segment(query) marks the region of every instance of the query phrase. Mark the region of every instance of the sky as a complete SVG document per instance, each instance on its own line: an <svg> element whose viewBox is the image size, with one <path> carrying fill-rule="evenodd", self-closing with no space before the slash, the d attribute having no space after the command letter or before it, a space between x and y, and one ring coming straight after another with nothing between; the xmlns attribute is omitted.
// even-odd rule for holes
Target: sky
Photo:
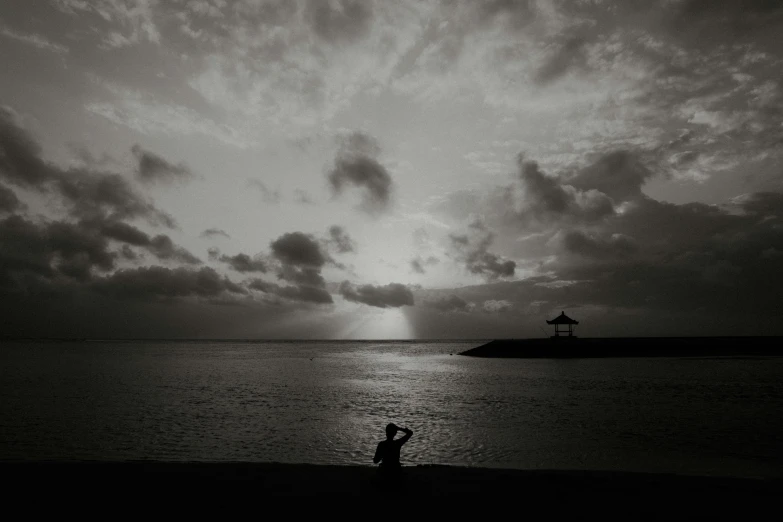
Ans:
<svg viewBox="0 0 783 522"><path fill-rule="evenodd" d="M783 4L773 0L488 0L484 1L260 0L6 0L0 4L0 305L4 336L118 338L409 339L421 338L524 338L551 335L545 321L563 312L580 321L578 336L782 335L783 187Z"/></svg>

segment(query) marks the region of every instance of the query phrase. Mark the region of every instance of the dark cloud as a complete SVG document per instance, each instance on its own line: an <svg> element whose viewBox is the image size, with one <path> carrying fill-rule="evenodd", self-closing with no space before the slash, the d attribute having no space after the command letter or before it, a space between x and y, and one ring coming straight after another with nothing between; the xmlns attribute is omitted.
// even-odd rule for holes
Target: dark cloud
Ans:
<svg viewBox="0 0 783 522"><path fill-rule="evenodd" d="M565 39L565 41L552 45L552 48L544 63L539 67L534 76L534 82L539 85L543 86L553 82L564 75L572 68L583 66L586 60L585 39L580 37L571 36Z"/></svg>
<svg viewBox="0 0 783 522"><path fill-rule="evenodd" d="M77 143L68 143L68 148L73 154L76 160L85 165L91 168L103 168L118 162L115 159L107 153L103 153L101 156L97 157L88 149L82 145Z"/></svg>
<svg viewBox="0 0 783 522"><path fill-rule="evenodd" d="M518 159L519 172L518 177L518 185L512 187L509 193L511 206L518 216L526 221L541 222L566 219L573 219L582 222L598 221L614 213L612 200L604 193L594 189L580 190L569 184L565 184L558 178L544 174L536 162L525 160L521 154Z"/></svg>
<svg viewBox="0 0 783 522"><path fill-rule="evenodd" d="M568 180L568 184L582 191L596 190L608 196L617 203L641 197L643 184L653 175L651 170L642 164L638 156L628 151L620 150L607 153L600 156L592 163L578 171L573 177ZM607 207L606 214L610 213Z"/></svg>
<svg viewBox="0 0 783 522"><path fill-rule="evenodd" d="M740 40L764 30L778 28L783 19L783 5L777 0L751 0L740 2L729 0L686 0L672 4L666 20L672 30L672 34L681 38L702 38L713 42L719 36L723 40Z"/></svg>
<svg viewBox="0 0 783 522"><path fill-rule="evenodd" d="M472 309L473 305L464 299L454 294L443 297L430 299L423 302L423 306L436 309L442 312L466 312Z"/></svg>
<svg viewBox="0 0 783 522"><path fill-rule="evenodd" d="M372 3L361 0L339 0L332 2L326 2L318 0L308 0L305 10L305 15L315 33L323 40L330 43L347 43L352 42L366 35L373 21Z"/></svg>
<svg viewBox="0 0 783 522"><path fill-rule="evenodd" d="M240 253L233 256L221 255L218 260L228 264L231 268L240 273L257 272L265 273L268 269L266 263L260 259L254 259L244 253ZM217 257L220 251L216 251L214 257ZM212 253L210 248L210 256L212 259Z"/></svg>
<svg viewBox="0 0 783 522"><path fill-rule="evenodd" d="M231 237L228 233L221 229L214 228L210 228L203 231L200 235L200 237L205 238L211 238L224 237L228 239Z"/></svg>
<svg viewBox="0 0 783 522"><path fill-rule="evenodd" d="M380 152L380 148L374 138L358 131L344 139L339 149L332 168L328 174L328 179L334 194L339 195L348 185L363 189L364 195L361 209L372 214L384 210L389 206L392 188L392 179L385 167L380 164L376 158Z"/></svg>
<svg viewBox="0 0 783 522"><path fill-rule="evenodd" d="M0 106L0 173L12 184L25 187L40 187L46 182L52 179L54 175L49 165L41 159L41 149L39 145L28 132L18 125L15 113L8 107Z"/></svg>
<svg viewBox="0 0 783 522"><path fill-rule="evenodd" d="M248 179L248 185L257 189L261 192L263 202L271 204L275 204L279 203L281 199L281 195L279 190L273 190L268 187L264 182L258 179Z"/></svg>
<svg viewBox="0 0 783 522"><path fill-rule="evenodd" d="M355 252L355 243L342 227L337 225L334 225L329 228L329 243L333 245L338 253L344 253Z"/></svg>
<svg viewBox="0 0 783 522"><path fill-rule="evenodd" d="M164 260L169 260L189 264L202 264L201 260L182 247L175 245L169 236L161 234L152 238L147 248L159 259Z"/></svg>
<svg viewBox="0 0 783 522"><path fill-rule="evenodd" d="M783 285L783 279L777 266L783 259L783 193L756 193L734 198L723 206L694 203L680 205L660 202L644 197L634 201L626 209L587 231L579 229L563 231L551 247L565 247L539 266L538 271L548 274L516 282L500 283L460 289L460 298L475 302L496 302L492 307L506 309L497 302L509 302L516 313L532 314L542 321L549 312L556 315L560 309L576 309L578 319L591 318L584 322L592 335L688 335L753 333L753 329L767 324L766 332L781 330L769 323L782 312L777 289Z"/></svg>
<svg viewBox="0 0 783 522"><path fill-rule="evenodd" d="M71 207L73 215L82 219L124 220L126 219L143 218L153 224L174 228L176 223L173 217L155 207L154 204L139 194L125 178L118 174L71 170L57 177L54 184Z"/></svg>
<svg viewBox="0 0 783 522"><path fill-rule="evenodd" d="M116 254L110 251L106 239L89 229L64 222L38 223L14 215L0 221L0 288L9 291L27 292L29 280L41 278L51 281L61 277L83 280L89 279L93 273L93 269L98 272L110 271L115 265Z"/></svg>
<svg viewBox="0 0 783 522"><path fill-rule="evenodd" d="M479 11L481 22L495 22L498 16L505 16L509 17L513 28L519 28L524 25L533 21L536 15L536 4L535 0L485 0L487 1L476 3L468 3L473 7Z"/></svg>
<svg viewBox="0 0 783 522"><path fill-rule="evenodd" d="M132 269L121 269L108 276L95 280L91 286L98 292L117 298L128 299L159 299L188 297L192 296L205 298L218 296L225 293L242 294L246 292L242 287L221 276L213 268L205 267L195 270L184 268L168 268L157 266L151 266Z"/></svg>
<svg viewBox="0 0 783 522"><path fill-rule="evenodd" d="M783 194L776 192L760 192L756 193L744 194L731 199L727 207L732 208L739 209L745 213L752 215L765 220L772 218L778 219L783 218Z"/></svg>
<svg viewBox="0 0 783 522"><path fill-rule="evenodd" d="M318 242L313 236L301 232L285 233L270 244L273 256L284 264L298 267L303 266L307 266L320 268L327 262L328 256L323 253Z"/></svg>
<svg viewBox="0 0 783 522"><path fill-rule="evenodd" d="M556 231L554 227L576 227L588 225L599 226L615 217L618 208L623 204L642 201L645 197L641 188L659 169L654 170L645 165L638 154L631 151L620 150L589 156L586 165L575 168L564 168L555 175L545 173L537 162L527 160L520 154L517 158L518 170L511 184L484 191L459 191L449 194L433 209L453 219L464 220L474 214L480 214L483 220L495 230L501 230L502 240L510 240L502 232L512 232L516 235Z"/></svg>
<svg viewBox="0 0 783 522"><path fill-rule="evenodd" d="M80 219L121 221L127 219L142 218L154 224L159 224L172 228L176 226L174 219L168 214L158 209L134 188L127 179L116 173L94 171L85 168L61 169L42 160L40 147L27 131L17 124L14 114L9 109L0 109L0 177L12 184L47 194L54 192L61 197L72 215Z"/></svg>
<svg viewBox="0 0 783 522"><path fill-rule="evenodd" d="M14 277L21 273L31 273L48 277L54 274L52 263L55 254L48 241L46 228L38 225L19 216L12 216L0 221L0 260L0 281L3 287L8 288L13 282Z"/></svg>
<svg viewBox="0 0 783 522"><path fill-rule="evenodd" d="M174 165L158 155L141 147L137 144L130 149L138 162L136 173L137 178L144 183L162 183L183 182L192 178L193 174L190 169L186 164L182 163Z"/></svg>
<svg viewBox="0 0 783 522"><path fill-rule="evenodd" d="M328 304L333 302L331 294L324 288L317 286L300 285L296 286L292 285L284 286L269 282L260 279L256 279L249 284L249 288L290 300L294 301L307 302L319 304Z"/></svg>
<svg viewBox="0 0 783 522"><path fill-rule="evenodd" d="M636 242L631 238L622 234L614 234L608 237L597 237L589 235L577 230L573 230L565 233L562 240L564 246L569 252L587 257L598 259L622 257L626 257L636 252L638 248Z"/></svg>
<svg viewBox="0 0 783 522"><path fill-rule="evenodd" d="M411 270L416 273L422 274L426 273L425 266L430 266L435 265L439 263L439 259L433 256L431 256L423 260L420 256L415 258L410 261ZM456 241L461 242L461 237Z"/></svg>
<svg viewBox="0 0 783 522"><path fill-rule="evenodd" d="M144 248L161 260L169 260L189 264L201 264L202 261L185 249L175 244L169 236L162 234L151 237L145 232L127 223L119 221L107 221L94 220L90 221L82 221L81 226L85 228L95 230L103 237L127 244Z"/></svg>
<svg viewBox="0 0 783 522"><path fill-rule="evenodd" d="M149 246L151 242L150 236L146 233L133 226L123 222L113 221L109 222L96 224L103 236L121 242L136 246Z"/></svg>
<svg viewBox="0 0 783 522"><path fill-rule="evenodd" d="M89 279L92 267L94 267L101 271L108 271L114 268L116 254L109 252L107 242L99 236L81 227L61 222L55 222L48 225L47 229L49 244L53 252L58 254L58 269L63 273L74 278L82 280Z"/></svg>
<svg viewBox="0 0 783 522"><path fill-rule="evenodd" d="M320 269L315 267L300 267L285 265L278 271L278 277L281 279L302 285L320 287L325 287L326 283L320 272Z"/></svg>
<svg viewBox="0 0 783 522"><path fill-rule="evenodd" d="M0 184L0 213L12 213L23 208L23 205L14 191Z"/></svg>
<svg viewBox="0 0 783 522"><path fill-rule="evenodd" d="M120 250L120 255L125 259L129 261L137 261L141 256L131 248L129 244L124 244Z"/></svg>
<svg viewBox="0 0 783 522"><path fill-rule="evenodd" d="M326 282L321 274L322 267L328 262L333 262L327 253L322 250L321 243L311 235L300 232L285 233L270 244L271 251L270 268L275 270L278 279L292 284L286 286L256 278L251 284L249 288L288 300L324 304L333 302L331 295L326 288Z"/></svg>
<svg viewBox="0 0 783 522"><path fill-rule="evenodd" d="M516 264L513 260L509 260L488 251L494 239L494 234L487 229L483 222L476 220L469 225L469 233L460 235L451 234L449 238L451 242L452 249L457 253L457 257L471 273L481 275L488 280L514 276Z"/></svg>
<svg viewBox="0 0 783 522"><path fill-rule="evenodd" d="M408 306L414 306L414 298L412 292L407 286L397 283L392 283L384 286L362 285L357 287L345 280L339 287L339 292L346 300L361 303L380 308Z"/></svg>

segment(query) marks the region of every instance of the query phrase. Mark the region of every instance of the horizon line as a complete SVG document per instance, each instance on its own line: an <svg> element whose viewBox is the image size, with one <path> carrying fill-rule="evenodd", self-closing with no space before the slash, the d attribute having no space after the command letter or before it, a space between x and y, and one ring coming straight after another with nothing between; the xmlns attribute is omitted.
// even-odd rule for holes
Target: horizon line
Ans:
<svg viewBox="0 0 783 522"><path fill-rule="evenodd" d="M374 339L370 338L360 339L335 339L321 338L317 339L301 338L226 338L222 337L212 338L184 337L51 337L16 336L0 336L0 341L28 341L117 342L122 341L149 342L154 341L177 342L253 342L266 343L317 342L321 343L336 342L381 342L385 343L402 342L408 343L423 342L470 342L493 341L522 341L552 339L554 337L500 337L490 338L486 337L478 338L432 338L398 339L394 338ZM714 335L710 336L688 335L663 335L659 336L625 336L603 337L582 337L576 338L581 340L618 339L737 339L760 338L783 338L783 335Z"/></svg>

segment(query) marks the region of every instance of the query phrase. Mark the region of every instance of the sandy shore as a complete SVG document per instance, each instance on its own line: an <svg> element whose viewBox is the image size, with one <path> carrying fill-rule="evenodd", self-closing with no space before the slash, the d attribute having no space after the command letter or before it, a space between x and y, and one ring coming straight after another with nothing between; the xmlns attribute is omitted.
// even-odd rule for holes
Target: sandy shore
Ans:
<svg viewBox="0 0 783 522"><path fill-rule="evenodd" d="M633 520L708 519L766 519L767 506L778 508L783 482L777 479L742 479L613 472L503 470L439 466L406 467L402 480L386 483L381 481L374 467L300 465L296 464L128 462L123 463L0 463L6 499L21 502L39 513L55 511L60 514L75 508L80 514L117 512L118 506L130 511L155 509L158 513L205 514L213 510L264 510L274 506L298 513L316 513L337 508L346 514L358 514L367 509L369 517L396 511L409 519L412 514L435 513L456 516L499 514L511 509L519 513L553 516L596 516Z"/></svg>

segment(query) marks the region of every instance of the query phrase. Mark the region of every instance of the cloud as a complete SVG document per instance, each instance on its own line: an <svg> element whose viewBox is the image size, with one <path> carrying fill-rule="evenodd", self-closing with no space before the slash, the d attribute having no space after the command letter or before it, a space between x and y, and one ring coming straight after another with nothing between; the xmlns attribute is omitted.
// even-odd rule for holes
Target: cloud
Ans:
<svg viewBox="0 0 783 522"><path fill-rule="evenodd" d="M201 260L182 247L175 244L169 236L162 234L151 237L145 232L125 222L112 220L104 221L95 218L94 220L82 220L80 224L84 229L94 230L104 237L126 244L144 248L161 260L167 260L191 265L202 264Z"/></svg>
<svg viewBox="0 0 783 522"><path fill-rule="evenodd" d="M642 163L637 155L625 150L618 150L601 155L593 162L578 171L575 176L567 180L569 184L582 191L596 190L610 197L613 201L618 203L641 197L643 184L653 176L653 172Z"/></svg>
<svg viewBox="0 0 783 522"><path fill-rule="evenodd" d="M107 272L115 267L116 254L108 250L108 242L100 235L82 227L63 222L37 223L13 214L0 222L0 237L4 238L0 244L0 289L6 292L15 292L28 293L48 281L52 283L58 279L88 280L95 272Z"/></svg>
<svg viewBox="0 0 783 522"><path fill-rule="evenodd" d="M294 301L307 302L319 304L328 304L333 302L332 296L326 289L317 286L293 285L283 286L259 279L255 279L249 284L249 288L290 300Z"/></svg>
<svg viewBox="0 0 783 522"><path fill-rule="evenodd" d="M374 138L360 132L355 132L343 140L335 159L333 168L328 172L328 179L334 195L340 195L349 185L363 190L363 199L361 209L369 213L376 213L387 209L390 203L392 187L392 179L386 168L377 161L376 157L380 152L380 148Z"/></svg>
<svg viewBox="0 0 783 522"><path fill-rule="evenodd" d="M229 240L231 237L228 233L221 229L213 228L205 229L200 235L199 237L212 239L213 238L224 237Z"/></svg>
<svg viewBox="0 0 783 522"><path fill-rule="evenodd" d="M296 136L301 128L327 123L343 109L350 107L357 94L386 88L398 63L420 35L422 16L432 6L405 2L386 5L358 0L323 1L302 0L286 2L243 2L222 11L224 16L218 20L198 20L197 30L193 32L191 20L182 34L192 34L180 46L181 50L192 49L194 37L202 53L201 67L187 83L208 102L255 127L261 122L274 126L275 133Z"/></svg>
<svg viewBox="0 0 783 522"><path fill-rule="evenodd" d="M223 255L219 257L219 260L229 265L233 269L240 273L257 272L266 273L268 268L265 262L261 259L254 259L244 253L240 253L232 256ZM212 256L211 248L210 250L210 256ZM214 256L217 257L217 251Z"/></svg>
<svg viewBox="0 0 783 522"><path fill-rule="evenodd" d="M152 238L147 248L159 259L164 260L169 260L189 264L202 264L201 260L182 247L175 245L169 236L161 234Z"/></svg>
<svg viewBox="0 0 783 522"><path fill-rule="evenodd" d="M722 205L663 203L644 196L629 202L622 211L600 222L560 230L535 260L535 275L515 282L499 282L460 289L460 298L474 302L487 302L483 309L495 311L511 308L527 315L545 316L563 309L578 309L578 318L594 317L586 322L592 335L621 335L631 331L646 335L704 335L705 331L723 335L738 332L752 333L753 326L773 318L780 311L777 288L783 283L776 267L783 249L783 194L769 192L748 194L731 199Z"/></svg>
<svg viewBox="0 0 783 522"><path fill-rule="evenodd" d="M107 28L101 47L109 49L134 45L142 42L159 43L161 36L155 21L155 12L156 2L152 0L130 0L119 2L112 0L98 0L90 2L78 0L56 0L53 5L63 12L84 18L91 17L91 24L99 23Z"/></svg>
<svg viewBox="0 0 783 522"><path fill-rule="evenodd" d="M86 170L72 170L62 173L58 172L52 184L59 192L65 201L71 205L72 214L82 219L122 220L126 219L143 218L152 224L173 228L177 225L173 217L167 213L156 208L154 204L143 196L120 174L94 172Z"/></svg>
<svg viewBox="0 0 783 522"><path fill-rule="evenodd" d="M544 62L536 71L534 77L534 82L539 85L546 85L553 82L564 75L572 68L584 65L586 58L585 47L586 43L584 39L580 37L572 36L557 44L553 44L553 48Z"/></svg>
<svg viewBox="0 0 783 522"><path fill-rule="evenodd" d="M305 15L315 34L326 42L336 44L352 42L366 35L369 31L373 18L372 3L361 0L338 0L334 2L325 2L318 0L307 0L305 6Z"/></svg>
<svg viewBox="0 0 783 522"><path fill-rule="evenodd" d="M23 208L23 205L14 191L0 184L0 213L12 213Z"/></svg>
<svg viewBox="0 0 783 522"><path fill-rule="evenodd" d="M452 249L456 252L458 260L462 261L470 273L481 275L490 281L506 277L513 277L516 269L516 264L513 260L509 260L488 251L494 239L494 234L488 230L481 220L475 220L469 226L469 233L460 235L454 234L449 235Z"/></svg>
<svg viewBox="0 0 783 522"><path fill-rule="evenodd" d="M93 76L93 81L108 90L112 97L112 101L91 101L85 105L85 109L89 112L107 119L115 124L124 126L145 135L160 134L179 137L183 136L202 135L238 148L246 148L253 145L252 141L233 126L216 121L189 107L173 103L162 102L150 94L128 88Z"/></svg>
<svg viewBox="0 0 783 522"><path fill-rule="evenodd" d="M68 47L52 42L45 37L37 34L31 34L18 32L6 27L0 28L0 34L7 37L41 49L53 52L59 54L68 54L69 50Z"/></svg>
<svg viewBox="0 0 783 522"><path fill-rule="evenodd" d="M149 246L151 242L150 236L132 225L118 221L110 221L106 222L89 223L87 224L98 229L103 236L114 240L136 246Z"/></svg>
<svg viewBox="0 0 783 522"><path fill-rule="evenodd" d="M473 304L454 294L451 294L445 297L430 299L424 301L422 306L433 308L441 312L467 312L473 309Z"/></svg>
<svg viewBox="0 0 783 522"><path fill-rule="evenodd" d="M356 287L347 281L345 281L339 285L339 294L348 301L366 304L370 306L382 308L393 307L410 306L414 306L414 298L412 292L407 286L397 283L392 283L382 286L376 286L367 284Z"/></svg>
<svg viewBox="0 0 783 522"><path fill-rule="evenodd" d="M610 197L604 193L594 189L580 190L569 184L565 184L555 177L544 175L537 162L526 160L521 154L518 159L519 172L516 185L512 186L509 192L510 203L519 218L526 221L541 222L569 219L585 222L600 220L614 213L613 203Z"/></svg>
<svg viewBox="0 0 783 522"><path fill-rule="evenodd" d="M338 253L344 253L355 252L356 247L354 242L344 229L342 226L334 225L329 228L329 244L334 245L334 246Z"/></svg>
<svg viewBox="0 0 783 522"><path fill-rule="evenodd" d="M108 276L95 280L92 285L97 292L121 299L164 299L190 297L210 298L219 296L224 293L235 294L242 294L246 291L240 286L221 276L211 268L205 267L195 270L184 268L168 268L157 266L151 266L132 269L121 269Z"/></svg>
<svg viewBox="0 0 783 522"><path fill-rule="evenodd" d="M312 198L308 192L302 189L296 189L294 192L294 202L300 204L307 205L311 205L315 203Z"/></svg>
<svg viewBox="0 0 783 522"><path fill-rule="evenodd" d="M9 183L25 187L39 187L44 183L56 176L52 169L41 157L41 148L31 135L17 123L17 115L12 109L0 105L0 159L0 172Z"/></svg>
<svg viewBox="0 0 783 522"><path fill-rule="evenodd" d="M281 199L281 195L279 190L273 190L267 187L265 183L260 180L256 179L248 179L248 185L257 189L261 192L262 196L262 200L266 203L273 204L279 203Z"/></svg>
<svg viewBox="0 0 783 522"><path fill-rule="evenodd" d="M771 29L775 31L783 17L783 8L778 2L763 0L753 0L739 4L730 0L684 0L671 5L668 15L664 20L666 27L673 36L686 40L690 43L703 45L706 43L698 41L708 35L719 33L735 41L744 39Z"/></svg>
<svg viewBox="0 0 783 522"><path fill-rule="evenodd" d="M130 149L138 162L136 173L137 178L144 183L161 183L184 182L194 177L190 169L186 164L182 163L176 165L169 162L160 156L143 148L137 144Z"/></svg>
<svg viewBox="0 0 783 522"><path fill-rule="evenodd" d="M502 313L507 312L513 309L513 305L510 301L506 300L488 300L483 302L482 308L484 312L489 313Z"/></svg>
<svg viewBox="0 0 783 522"><path fill-rule="evenodd" d="M70 209L72 215L80 219L107 221L142 218L154 224L161 224L172 229L176 224L173 217L157 208L131 185L126 178L117 173L97 171L86 168L63 169L42 159L40 146L27 131L17 124L15 114L9 109L0 107L0 177L8 183L45 194L54 191Z"/></svg>
<svg viewBox="0 0 783 522"><path fill-rule="evenodd" d="M326 282L321 274L321 268L332 259L322 250L320 242L314 236L301 232L291 232L282 235L270 243L271 255L268 266L264 263L264 267L275 271L278 279L292 284L284 286L261 279L254 279L250 284L251 289L289 300L321 304L328 304L333 302L331 295L326 288Z"/></svg>
<svg viewBox="0 0 783 522"><path fill-rule="evenodd" d="M272 255L278 259L284 264L296 267L316 267L320 269L326 262L328 258L322 251L317 240L310 235L301 232L285 233L271 243Z"/></svg>
<svg viewBox="0 0 783 522"><path fill-rule="evenodd" d="M428 258L424 259L420 257L413 258L410 262L411 270L416 273L421 274L425 274L426 272L425 266L430 266L435 265L439 263L439 259L433 256L429 256Z"/></svg>
<svg viewBox="0 0 783 522"><path fill-rule="evenodd" d="M614 234L606 238L588 235L581 231L575 230L571 230L564 234L562 240L563 245L569 252L587 257L598 259L607 258L626 257L636 252L638 248L636 242L631 238L622 234Z"/></svg>

